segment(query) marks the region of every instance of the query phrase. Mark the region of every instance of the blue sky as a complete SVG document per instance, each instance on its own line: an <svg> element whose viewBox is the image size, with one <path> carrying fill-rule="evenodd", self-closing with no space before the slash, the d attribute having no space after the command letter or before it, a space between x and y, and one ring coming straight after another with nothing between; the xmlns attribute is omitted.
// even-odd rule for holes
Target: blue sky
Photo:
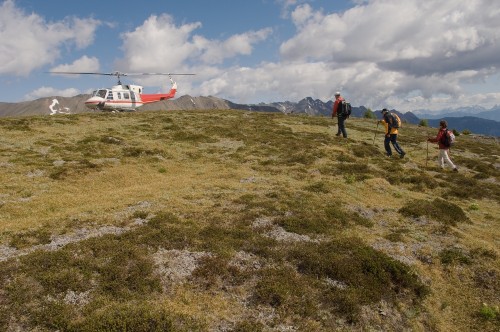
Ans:
<svg viewBox="0 0 500 332"><path fill-rule="evenodd" d="M472 0L464 2L453 0L329 0L257 0L171 1L163 0L119 1L85 0L0 0L0 102L16 102L50 96L71 96L115 84L113 77L67 76L46 74L52 70L96 72L152 72L193 73L197 76L175 76L179 87L178 95L205 96L211 95L240 103L296 101L308 96L325 101L332 100L334 91L341 91L355 106L362 105L375 109L386 107L405 111L450 109L477 105L487 108L500 104L500 6L494 0ZM158 92L170 88L166 77L127 77L121 81L144 85L147 92Z"/></svg>

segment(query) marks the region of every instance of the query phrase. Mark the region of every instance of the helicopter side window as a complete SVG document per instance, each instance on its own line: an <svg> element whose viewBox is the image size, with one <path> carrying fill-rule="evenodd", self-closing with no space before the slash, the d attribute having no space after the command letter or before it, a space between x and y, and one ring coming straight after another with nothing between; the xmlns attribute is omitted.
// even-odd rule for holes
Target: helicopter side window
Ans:
<svg viewBox="0 0 500 332"><path fill-rule="evenodd" d="M130 100L130 96L129 93L123 93L123 98L128 100L129 98Z"/></svg>
<svg viewBox="0 0 500 332"><path fill-rule="evenodd" d="M122 96L120 92L117 92L117 99L122 99Z"/></svg>
<svg viewBox="0 0 500 332"><path fill-rule="evenodd" d="M109 100L113 100L113 92L112 91L108 91L107 98Z"/></svg>
<svg viewBox="0 0 500 332"><path fill-rule="evenodd" d="M96 94L98 97L105 98L106 96L107 90L103 90L105 89L101 90L98 90Z"/></svg>

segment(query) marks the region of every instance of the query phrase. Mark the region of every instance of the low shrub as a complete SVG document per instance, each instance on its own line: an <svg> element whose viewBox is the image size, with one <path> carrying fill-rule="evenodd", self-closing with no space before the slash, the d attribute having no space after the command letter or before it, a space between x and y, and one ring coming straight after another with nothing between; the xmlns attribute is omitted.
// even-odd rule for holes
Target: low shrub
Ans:
<svg viewBox="0 0 500 332"><path fill-rule="evenodd" d="M397 229L399 230L395 230L383 237L392 242L404 242L404 238L403 234L410 232L406 229Z"/></svg>
<svg viewBox="0 0 500 332"><path fill-rule="evenodd" d="M427 119L421 119L419 123L419 126L423 127L427 127L429 126L428 121Z"/></svg>
<svg viewBox="0 0 500 332"><path fill-rule="evenodd" d="M160 332L177 331L181 332L186 331L204 331L207 327L203 324L191 318L181 316L171 313L164 309L148 302L135 301L123 303L114 302L107 305L92 312L81 321L74 323L70 330L75 331L87 332L112 331L148 331L152 332L156 331Z"/></svg>
<svg viewBox="0 0 500 332"><path fill-rule="evenodd" d="M464 251L459 248L451 247L453 248L448 248L441 251L439 255L442 264L448 265L449 264L457 263L465 265L468 265L472 263L472 261L471 257L464 252Z"/></svg>
<svg viewBox="0 0 500 332"><path fill-rule="evenodd" d="M237 322L234 327L234 328L229 331L233 332L249 332L264 331L264 324L251 320L242 320L244 321Z"/></svg>
<svg viewBox="0 0 500 332"><path fill-rule="evenodd" d="M306 207L302 210L300 205L292 205L290 212L277 218L276 217L276 222L287 231L300 234L318 235L323 234L330 234L335 232L340 228L351 226L355 224L367 226L372 226L371 221L361 216L357 213L350 212L343 209L340 203L334 202L326 206L323 209L311 210Z"/></svg>
<svg viewBox="0 0 500 332"><path fill-rule="evenodd" d="M357 144L352 147L352 152L356 157L361 158L365 158L372 157L380 155L380 152L378 148L371 144L365 143L367 142L364 142Z"/></svg>
<svg viewBox="0 0 500 332"><path fill-rule="evenodd" d="M437 198L432 202L425 200L414 200L409 202L398 211L406 217L417 217L426 216L446 225L456 226L457 222L469 222L470 220L462 209L457 205L440 198Z"/></svg>
<svg viewBox="0 0 500 332"><path fill-rule="evenodd" d="M309 282L290 267L278 267L265 269L260 272L260 277L254 289L253 301L257 304L269 305L280 311L290 315L297 314L303 317L313 315L316 311L316 306L313 299L314 293Z"/></svg>
<svg viewBox="0 0 500 332"><path fill-rule="evenodd" d="M316 193L326 193L330 192L330 188L327 183L323 182L315 182L305 187L304 190Z"/></svg>
<svg viewBox="0 0 500 332"><path fill-rule="evenodd" d="M428 294L429 290L409 267L366 245L359 238L342 238L316 244L309 243L300 245L290 251L289 260L295 264L300 273L319 280L329 279L334 280L346 285L344 289L332 287L328 291L330 295L325 294L324 300L328 302L323 304L335 307L337 302L330 302L332 299L341 300L342 305L337 307L337 311L353 320L358 314L362 305L378 302L382 299L389 301L396 301L398 297L404 294L414 300L421 300Z"/></svg>
<svg viewBox="0 0 500 332"><path fill-rule="evenodd" d="M28 247L34 246L36 245L47 244L51 242L51 233L48 229L44 228L39 229L31 230L19 233L13 235L10 241L10 246L11 246L17 249L22 249Z"/></svg>

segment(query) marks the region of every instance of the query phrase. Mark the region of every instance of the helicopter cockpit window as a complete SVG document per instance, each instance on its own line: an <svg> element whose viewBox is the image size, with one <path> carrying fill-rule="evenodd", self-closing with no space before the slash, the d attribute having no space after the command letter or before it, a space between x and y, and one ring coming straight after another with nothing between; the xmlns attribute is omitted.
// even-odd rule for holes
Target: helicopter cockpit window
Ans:
<svg viewBox="0 0 500 332"><path fill-rule="evenodd" d="M99 90L98 90L95 95L99 97L104 98L106 97L107 90L103 89Z"/></svg>

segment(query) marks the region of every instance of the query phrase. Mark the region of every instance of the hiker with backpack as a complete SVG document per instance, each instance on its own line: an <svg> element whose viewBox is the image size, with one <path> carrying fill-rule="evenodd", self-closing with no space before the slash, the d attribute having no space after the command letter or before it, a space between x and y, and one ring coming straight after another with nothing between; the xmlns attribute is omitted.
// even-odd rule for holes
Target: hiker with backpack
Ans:
<svg viewBox="0 0 500 332"><path fill-rule="evenodd" d="M454 135L447 127L447 123L444 119L439 122L440 128L436 137L434 138L428 138L428 142L438 143L439 152L438 159L438 165L443 169L445 168L445 164L448 164L452 168L454 172L458 172L458 168L456 166L451 160L449 156L449 150L454 140Z"/></svg>
<svg viewBox="0 0 500 332"><path fill-rule="evenodd" d="M400 159L404 157L406 153L404 151L400 146L397 141L398 134L398 130L401 125L401 121L397 114L389 112L385 107L382 112L383 119L377 122L384 124L385 128L385 133L384 146L388 157L392 157L392 152L390 144L392 144L397 153L400 155Z"/></svg>
<svg viewBox="0 0 500 332"><path fill-rule="evenodd" d="M350 104L346 102L344 98L341 96L340 92L335 92L335 101L333 106L332 117L333 118L337 115L338 123L338 131L336 136L340 136L342 134L344 138L347 138L347 134L345 126L345 120L349 117L350 113Z"/></svg>

